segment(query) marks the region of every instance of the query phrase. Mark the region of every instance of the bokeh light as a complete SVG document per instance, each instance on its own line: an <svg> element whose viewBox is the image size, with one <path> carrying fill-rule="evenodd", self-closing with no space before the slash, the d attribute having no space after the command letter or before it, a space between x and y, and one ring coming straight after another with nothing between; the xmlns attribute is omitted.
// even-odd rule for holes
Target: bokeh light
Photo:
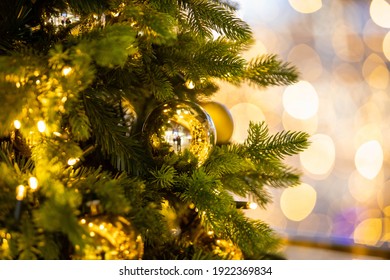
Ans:
<svg viewBox="0 0 390 280"><path fill-rule="evenodd" d="M378 52L382 52L383 32L383 28L380 27L376 24L370 19L369 21L368 19L364 27L362 35L363 35L363 39L366 45L373 51Z"/></svg>
<svg viewBox="0 0 390 280"><path fill-rule="evenodd" d="M382 234L382 220L378 218L369 218L359 223L355 229L353 236L354 240L357 244L370 245L376 245L380 239Z"/></svg>
<svg viewBox="0 0 390 280"><path fill-rule="evenodd" d="M356 152L355 157L355 164L356 168L361 175L367 179L371 179L375 178L378 174L382 167L383 161L383 152L381 144L377 140L373 140L365 143L360 146Z"/></svg>
<svg viewBox="0 0 390 280"><path fill-rule="evenodd" d="M288 86L285 90L283 94L283 106L287 113L295 118L300 119L308 119L312 117L317 113L319 105L319 101L317 93L315 89L309 82L305 81L301 81L293 85Z"/></svg>
<svg viewBox="0 0 390 280"><path fill-rule="evenodd" d="M387 88L389 81L389 75L388 70L383 60L376 54L370 54L372 55L368 56L363 65L362 70L363 77L370 86L376 89L381 89L383 90Z"/></svg>
<svg viewBox="0 0 390 280"><path fill-rule="evenodd" d="M309 185L308 195L288 194L294 191L299 192L300 187L273 191L274 202L260 214L259 209L254 210L253 217L262 219L292 239L325 240L345 245L359 244L390 249L390 182L388 173L390 152L390 113L390 76L389 72L390 46L390 0L358 1L273 1L269 6L267 0L242 0L246 13L253 24L255 37L260 52L276 53L296 67L300 73L299 82L286 86L263 89L240 86L240 96L236 90L223 92L224 99L230 109L241 103L250 103L260 109L272 133L282 130L305 131L311 135L309 148L286 161L303 172L302 182ZM256 55L256 47L249 50L247 58ZM246 125L239 134L246 134ZM251 7L262 7L261 12Z"/></svg>
<svg viewBox="0 0 390 280"><path fill-rule="evenodd" d="M283 126L285 130L298 131L303 131L311 135L315 134L317 130L318 124L318 118L316 114L312 117L308 119L303 120L294 118L290 115L284 111L282 116L282 120Z"/></svg>
<svg viewBox="0 0 390 280"><path fill-rule="evenodd" d="M265 117L261 109L253 104L249 103L240 103L230 108L230 112L232 116L234 123L234 130L231 141L241 143L245 141L248 135L249 123L251 122L258 123L264 121Z"/></svg>
<svg viewBox="0 0 390 280"><path fill-rule="evenodd" d="M332 43L335 54L341 59L348 62L358 62L363 59L364 51L364 44L358 33L352 28L344 23L340 22L332 35Z"/></svg>
<svg viewBox="0 0 390 280"><path fill-rule="evenodd" d="M383 40L383 52L386 58L390 61L390 30L385 36Z"/></svg>
<svg viewBox="0 0 390 280"><path fill-rule="evenodd" d="M390 4L385 0L372 0L370 6L370 15L373 21L378 25L385 28L390 28L390 16L389 18L390 10Z"/></svg>
<svg viewBox="0 0 390 280"><path fill-rule="evenodd" d="M289 0L289 2L292 8L297 11L301 13L313 13L321 9L322 5L322 0Z"/></svg>
<svg viewBox="0 0 390 280"><path fill-rule="evenodd" d="M375 181L370 180L362 176L358 171L354 171L350 176L348 185L350 193L354 199L355 199L360 203L365 203L375 198L375 195L377 190L376 189Z"/></svg>
<svg viewBox="0 0 390 280"><path fill-rule="evenodd" d="M334 143L331 137L327 135L323 134L316 134L311 137L310 140L311 143L308 149L300 153L300 161L305 170L314 178L318 179L322 179L326 178L334 166L336 153Z"/></svg>
<svg viewBox="0 0 390 280"><path fill-rule="evenodd" d="M289 220L296 221L301 221L305 219L312 211L316 203L317 197L317 193L313 187L305 183L303 183L296 187L285 189L282 194L280 198L280 206L283 213Z"/></svg>
<svg viewBox="0 0 390 280"><path fill-rule="evenodd" d="M313 48L306 44L299 44L291 49L288 55L287 60L296 66L299 70L301 74L302 78L308 81L313 81L319 78L321 74L323 69L321 60L317 52Z"/></svg>

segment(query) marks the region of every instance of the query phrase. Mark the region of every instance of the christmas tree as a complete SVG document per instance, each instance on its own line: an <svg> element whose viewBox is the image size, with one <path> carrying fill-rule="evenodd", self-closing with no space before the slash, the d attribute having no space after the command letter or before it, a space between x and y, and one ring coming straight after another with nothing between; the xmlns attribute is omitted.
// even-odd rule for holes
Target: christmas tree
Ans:
<svg viewBox="0 0 390 280"><path fill-rule="evenodd" d="M55 0L3 0L0 4L0 99L2 106L0 117L0 259L257 259L278 258L280 240L271 227L262 221L249 219L242 209L246 204L233 198L251 195L262 208L272 199L268 188L292 187L300 182L300 172L284 163L285 158L298 153L308 147L308 135L302 132L282 131L271 135L265 123L250 123L248 137L243 144L219 140L212 117L200 104L208 103L218 88L219 80L238 85L245 83L260 87L287 85L298 81L297 69L272 54L260 55L248 61L240 55L254 43L250 27L236 15L237 4L226 0Z"/></svg>

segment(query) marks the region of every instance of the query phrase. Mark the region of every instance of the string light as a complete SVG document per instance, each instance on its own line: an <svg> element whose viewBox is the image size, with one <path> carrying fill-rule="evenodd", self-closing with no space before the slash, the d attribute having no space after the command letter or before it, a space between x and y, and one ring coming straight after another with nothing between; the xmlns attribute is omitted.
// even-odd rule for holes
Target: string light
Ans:
<svg viewBox="0 0 390 280"><path fill-rule="evenodd" d="M189 80L185 83L185 84L188 89L194 89L195 87L195 83L193 81Z"/></svg>
<svg viewBox="0 0 390 280"><path fill-rule="evenodd" d="M38 181L36 177L30 177L28 181L29 185L29 186L33 192L34 191L38 188Z"/></svg>
<svg viewBox="0 0 390 280"><path fill-rule="evenodd" d="M68 67L64 67L62 70L62 75L65 76L69 75L71 73L72 69L70 66L66 66Z"/></svg>
<svg viewBox="0 0 390 280"><path fill-rule="evenodd" d="M15 129L20 129L21 127L21 122L18 120L14 120L14 124L13 122Z"/></svg>
<svg viewBox="0 0 390 280"><path fill-rule="evenodd" d="M24 185L19 185L18 187L17 185L16 192L16 198L18 201L22 201L24 198L26 193L26 189Z"/></svg>
<svg viewBox="0 0 390 280"><path fill-rule="evenodd" d="M46 125L44 121L43 120L39 120L41 121L38 121L37 125L38 127L38 131L42 133L45 132L46 128Z"/></svg>
<svg viewBox="0 0 390 280"><path fill-rule="evenodd" d="M79 158L69 158L67 162L68 165L71 166L75 165L79 160Z"/></svg>
<svg viewBox="0 0 390 280"><path fill-rule="evenodd" d="M236 207L238 209L249 209L253 210L257 209L258 205L258 204L254 202L240 201L235 201Z"/></svg>
<svg viewBox="0 0 390 280"><path fill-rule="evenodd" d="M254 202L250 202L249 204L248 202L248 208L252 210L253 210L257 209L258 205L258 204Z"/></svg>

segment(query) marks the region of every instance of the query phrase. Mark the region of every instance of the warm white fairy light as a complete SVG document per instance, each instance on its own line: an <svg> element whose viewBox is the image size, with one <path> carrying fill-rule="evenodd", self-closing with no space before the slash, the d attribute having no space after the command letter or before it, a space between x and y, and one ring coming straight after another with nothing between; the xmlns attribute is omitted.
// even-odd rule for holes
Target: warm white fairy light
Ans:
<svg viewBox="0 0 390 280"><path fill-rule="evenodd" d="M17 185L16 192L16 199L19 201L23 200L25 196L26 190L25 186L23 185L19 185L18 187Z"/></svg>
<svg viewBox="0 0 390 280"><path fill-rule="evenodd" d="M62 70L62 75L65 76L69 75L71 73L72 69L70 66L66 66L68 67L64 67Z"/></svg>
<svg viewBox="0 0 390 280"><path fill-rule="evenodd" d="M40 121L39 120L37 124L38 130L38 131L42 133L45 132L46 128L46 124L45 121L41 120Z"/></svg>
<svg viewBox="0 0 390 280"><path fill-rule="evenodd" d="M67 162L68 165L71 166L75 165L79 160L79 158L69 158Z"/></svg>
<svg viewBox="0 0 390 280"><path fill-rule="evenodd" d="M248 202L248 208L252 210L253 210L257 209L258 205L258 204L254 202L250 202L249 204Z"/></svg>
<svg viewBox="0 0 390 280"><path fill-rule="evenodd" d="M13 122L15 129L20 129L21 127L21 122L18 120L14 120L14 124Z"/></svg>
<svg viewBox="0 0 390 280"><path fill-rule="evenodd" d="M30 177L28 181L29 185L29 186L31 189L31 190L35 191L38 187L38 182L37 178L32 176L33 177Z"/></svg>
<svg viewBox="0 0 390 280"><path fill-rule="evenodd" d="M195 87L195 83L192 81L190 80L186 82L186 87L189 89L194 89Z"/></svg>

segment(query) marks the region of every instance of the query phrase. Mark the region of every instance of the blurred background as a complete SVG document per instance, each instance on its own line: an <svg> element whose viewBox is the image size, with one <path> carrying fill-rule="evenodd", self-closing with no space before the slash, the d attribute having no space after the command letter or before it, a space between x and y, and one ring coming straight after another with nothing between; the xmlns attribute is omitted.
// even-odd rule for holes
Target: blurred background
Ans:
<svg viewBox="0 0 390 280"><path fill-rule="evenodd" d="M288 159L288 163L302 171L302 184L296 188L271 190L274 200L266 209L247 210L248 215L266 221L287 241L285 252L289 259L351 259L390 258L390 180L389 176L390 154L390 97L389 86L390 36L390 0L342 0L332 1L310 0L238 0L240 15L253 29L256 39L254 47L244 55L248 58L264 53L274 53L297 67L300 73L300 81L292 86L263 89L244 86L239 88L224 83L214 99L226 105L231 112L234 122L233 141L240 142L246 138L249 121L266 121L272 133L283 129L305 131L311 135L311 146L303 153Z"/></svg>

